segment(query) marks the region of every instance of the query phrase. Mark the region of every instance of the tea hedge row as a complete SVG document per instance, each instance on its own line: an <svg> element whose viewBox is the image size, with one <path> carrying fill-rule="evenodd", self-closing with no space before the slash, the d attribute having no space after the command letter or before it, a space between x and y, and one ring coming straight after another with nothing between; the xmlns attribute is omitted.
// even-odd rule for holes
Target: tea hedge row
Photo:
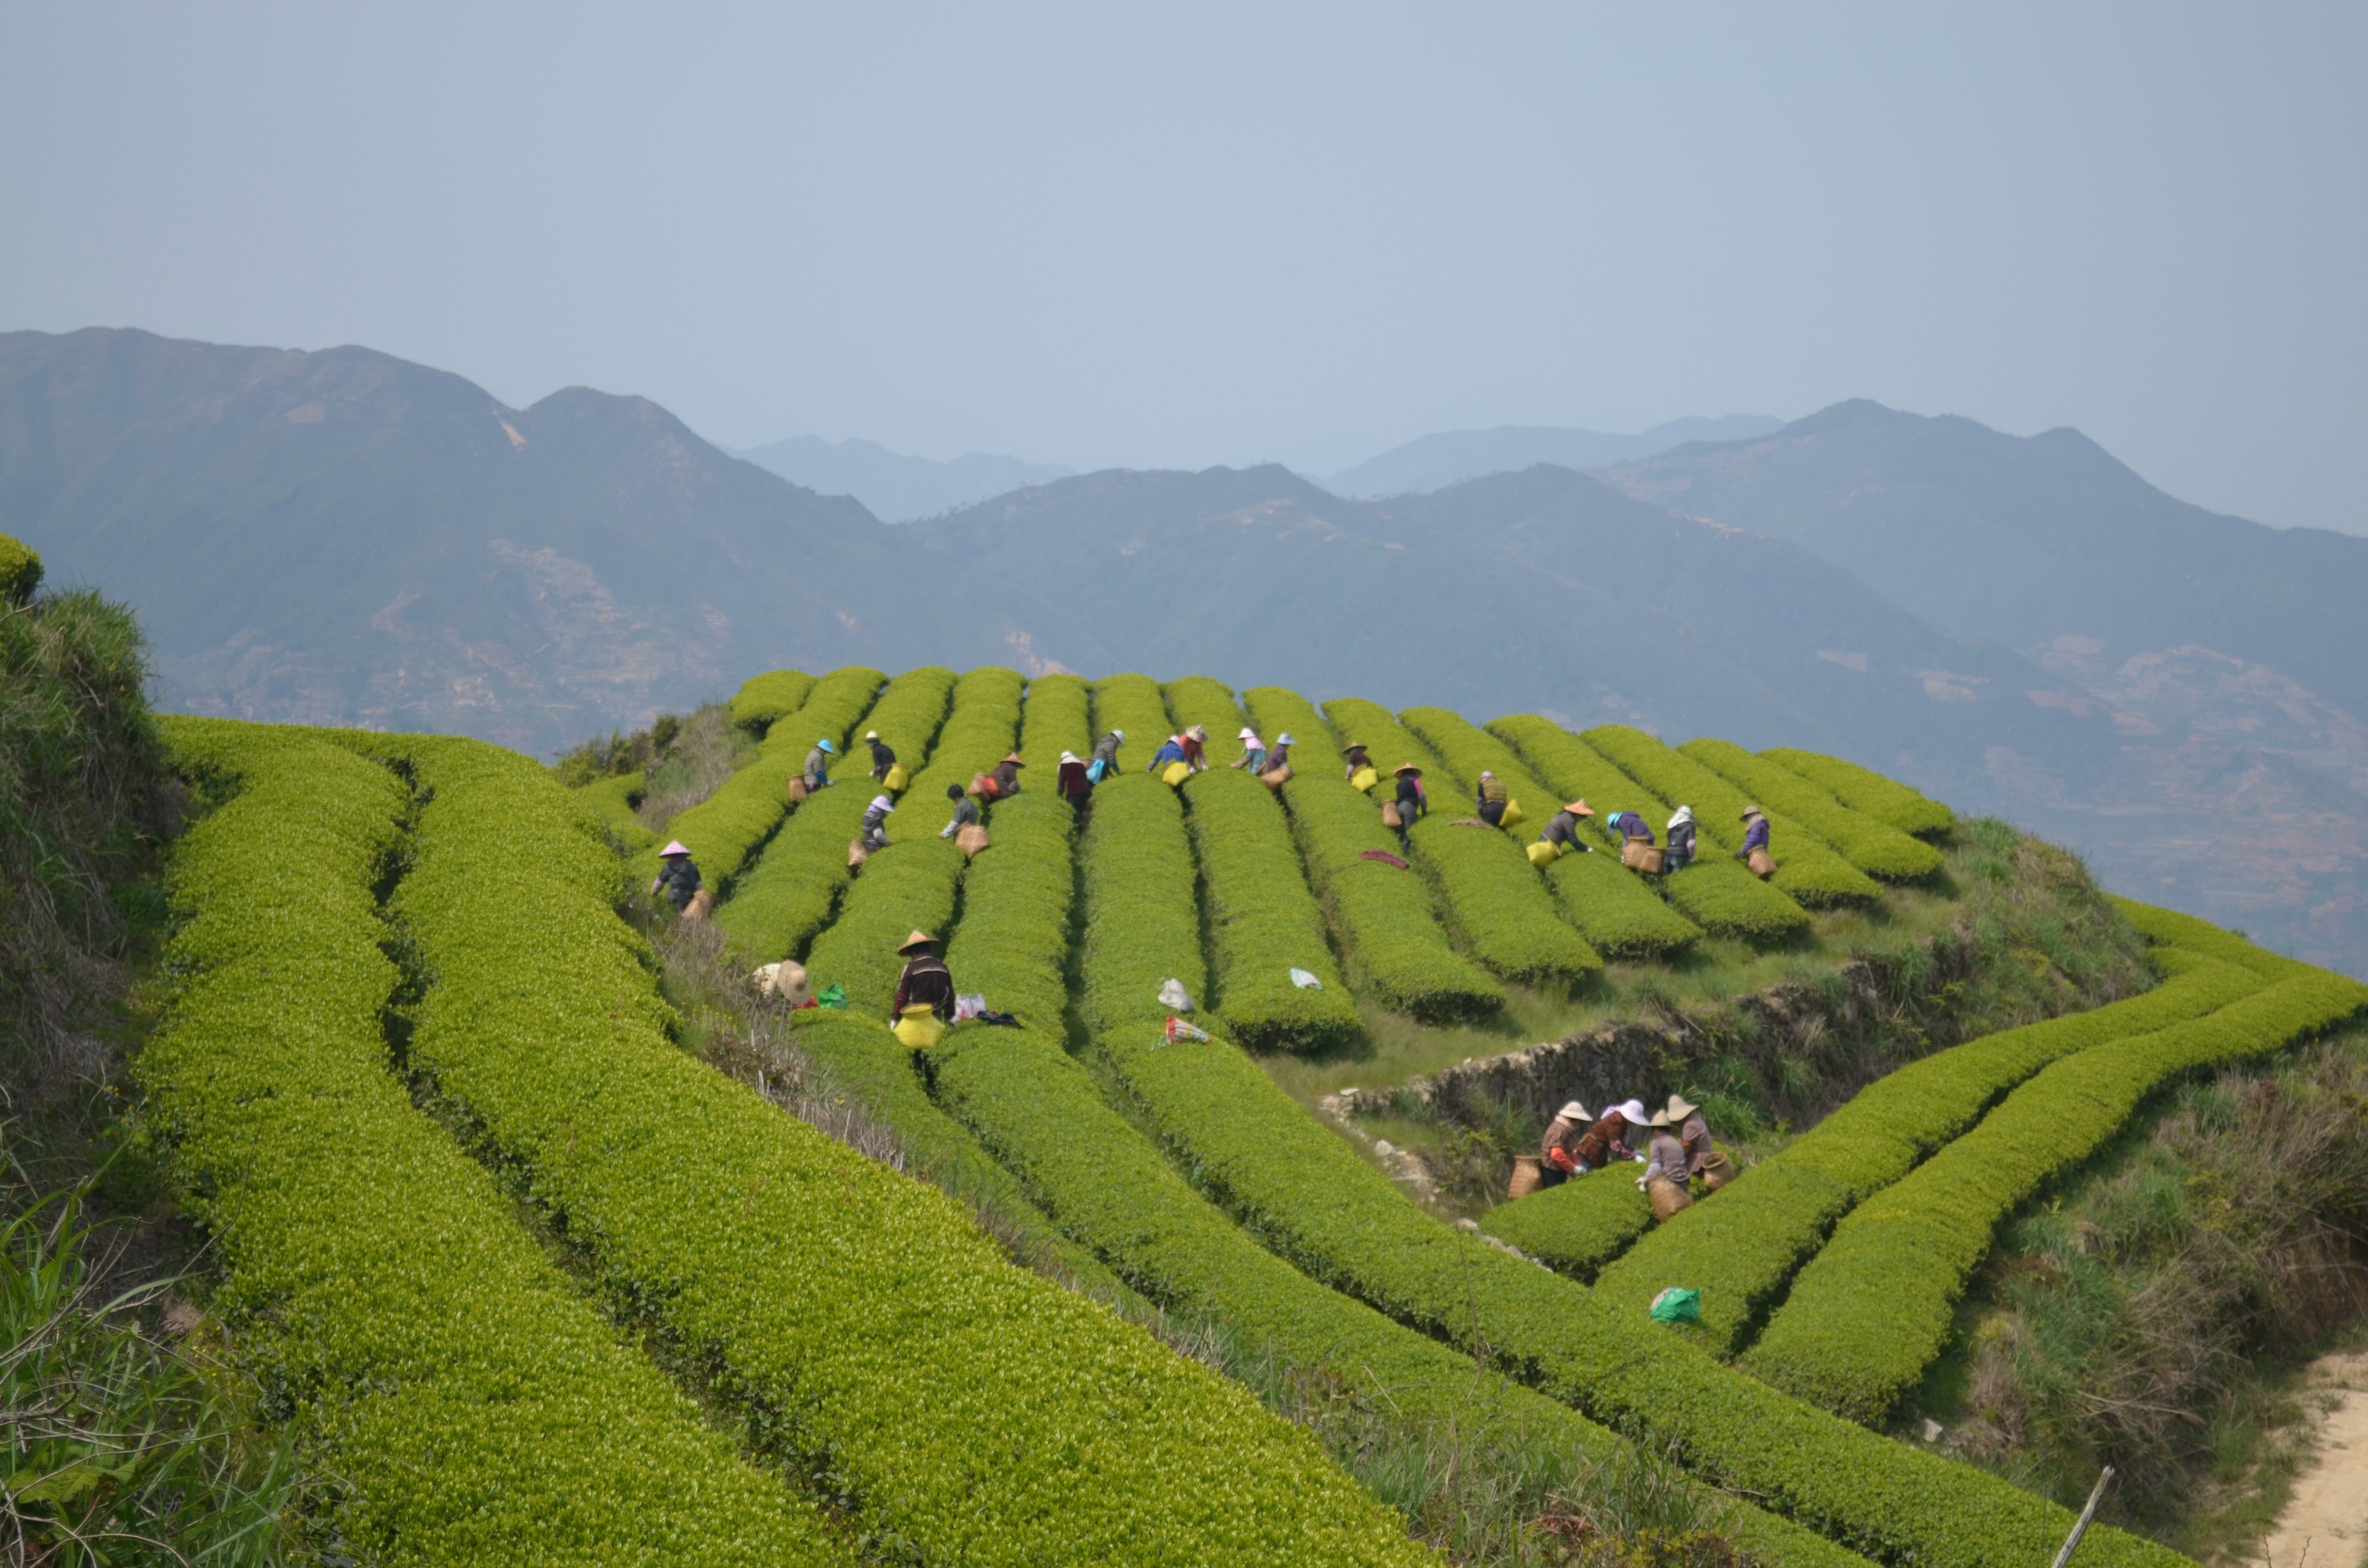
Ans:
<svg viewBox="0 0 2368 1568"><path fill-rule="evenodd" d="M309 1448L305 1463L339 1478L332 1522L355 1554L379 1562L603 1563L688 1560L748 1563L845 1562L811 1507L739 1460L677 1390L610 1332L516 1222L513 1206L389 1073L381 1018L400 977L383 955L373 887L397 844L405 795L391 773L306 732L226 721L161 719L176 766L232 797L177 843L170 873L175 902L188 918L166 955L175 985L165 1025L143 1051L138 1069L225 1275L215 1298L249 1367L298 1412Z"/></svg>
<svg viewBox="0 0 2368 1568"><path fill-rule="evenodd" d="M1429 888L1415 871L1362 857L1370 850L1396 855L1396 835L1383 826L1374 802L1346 781L1341 757L1321 717L1304 699L1280 687L1259 687L1243 694L1253 722L1264 736L1286 731L1295 735L1294 777L1281 790L1307 871L1342 942L1346 969L1359 990L1390 1008L1431 1022L1483 1017L1502 1006L1502 986L1453 949L1433 910Z"/></svg>
<svg viewBox="0 0 2368 1568"><path fill-rule="evenodd" d="M1621 865L1616 856L1572 852L1549 864L1544 872L1568 918L1588 943L1602 953L1622 957L1665 957L1701 937L1701 929L1670 906L1640 876ZM1459 788L1469 794L1484 768L1506 782L1511 798L1523 803L1525 822L1513 836L1517 842L1536 840L1549 818L1566 800L1543 782L1505 743L1442 708L1416 708L1398 715L1402 722L1430 747Z"/></svg>
<svg viewBox="0 0 2368 1568"><path fill-rule="evenodd" d="M1849 808L1872 815L1902 832L1922 837L1945 832L1953 824L1954 815L1946 804L1930 800L1909 786L1836 757L1793 748L1777 747L1763 751L1759 755L1819 785Z"/></svg>
<svg viewBox="0 0 2368 1568"><path fill-rule="evenodd" d="M1033 677L1026 694L1020 752L1027 765L1027 776L1036 780L1039 790L1048 793L1062 753L1066 750L1081 757L1088 756L1097 737L1090 728L1090 686L1081 676L1064 673Z"/></svg>
<svg viewBox="0 0 2368 1568"><path fill-rule="evenodd" d="M753 866L727 888L730 896L713 916L739 957L753 963L799 956L827 922L848 881L847 845L859 835L861 817L878 789L868 777L868 761L859 756L847 759L829 788L810 798L782 824ZM905 673L891 681L869 713L847 721L846 731L860 735L860 726L916 739L905 744L925 750L941 722L956 677L951 670L931 666Z"/></svg>
<svg viewBox="0 0 2368 1568"><path fill-rule="evenodd" d="M1634 1182L1635 1167L1614 1166L1495 1207L1480 1219L1481 1228L1561 1272L1583 1282L1595 1279L1602 1268L1654 1227L1649 1200Z"/></svg>
<svg viewBox="0 0 2368 1568"><path fill-rule="evenodd" d="M760 1434L833 1487L878 1554L933 1563L1184 1563L1286 1559L1306 1536L1307 1440L1269 1419L1249 1396L1082 1298L1005 1263L962 1207L831 1142L674 1048L637 945L608 907L620 889L616 866L541 767L467 742L410 741L403 744L425 790L416 866L398 894L407 926L439 982L421 1008L412 1057L524 1177L534 1199L583 1244L602 1287L704 1367Z"/></svg>
<svg viewBox="0 0 2368 1568"><path fill-rule="evenodd" d="M1518 715L1492 721L1486 730L1513 746L1549 785L1566 798L1586 798L1598 813L1590 825L1596 840L1608 849L1616 849L1619 842L1600 825L1614 811L1635 810L1654 823L1656 841L1666 843L1664 828L1671 805L1635 781L1568 731L1535 715ZM1658 879L1661 892L1692 922L1715 934L1764 941L1782 938L1808 927L1808 914L1786 893L1753 877L1742 865L1713 850L1679 873Z"/></svg>
<svg viewBox="0 0 2368 1568"><path fill-rule="evenodd" d="M2344 1019L2368 1004L2368 986L2325 971L2306 969L2196 1020L2090 1049L2054 1063L2020 1086L1975 1128L1901 1180L1860 1204L1803 1272L1745 1363L1773 1384L1858 1420L1877 1420L1917 1383L1946 1341L1964 1283L1988 1252L1997 1225L2045 1184L2080 1164L2119 1130L2148 1094L2181 1073L2272 1051Z"/></svg>
<svg viewBox="0 0 2368 1568"><path fill-rule="evenodd" d="M2261 988L2262 978L2224 963L2200 960L2154 992L2100 1008L1984 1037L1898 1069L1871 1085L1784 1150L1748 1169L1717 1195L1660 1226L1598 1278L1597 1291L1617 1305L1641 1311L1665 1286L1680 1283L1702 1291L1702 1326L1716 1354L1729 1357L1743 1349L1745 1337L1843 1216L1969 1129L2001 1096L2053 1062L2106 1043L2203 1016Z"/></svg>
<svg viewBox="0 0 2368 1568"><path fill-rule="evenodd" d="M581 788L577 795L601 817L611 835L629 857L656 847L662 841L642 824L630 801L645 785L645 773L638 772L601 778Z"/></svg>
<svg viewBox="0 0 2368 1568"><path fill-rule="evenodd" d="M1119 759L1120 772L1146 772L1152 758L1173 730L1158 683L1140 674L1123 674L1096 682L1092 687L1093 733L1096 738L1115 729L1126 732Z"/></svg>
<svg viewBox="0 0 2368 1568"><path fill-rule="evenodd" d="M872 854L845 895L836 920L815 938L806 964L814 986L843 985L851 1009L886 1021L905 958L896 949L916 929L941 936L951 922L966 858L951 842L937 835L951 808L943 792L948 784L963 784L1011 751L1019 721L1022 677L1009 669L988 667L968 673L954 688L952 711L932 749L898 752L915 772L905 807L889 819L890 846Z"/></svg>
<svg viewBox="0 0 2368 1568"><path fill-rule="evenodd" d="M783 669L760 674L746 680L730 703L730 716L734 726L753 730L762 738L774 722L795 712L807 703L816 678L801 671Z"/></svg>
<svg viewBox="0 0 2368 1568"><path fill-rule="evenodd" d="M2108 893L2107 902L2139 932L2152 941L2205 956L2271 979L2283 979L2307 971L2310 966L2264 949L2230 931L2186 915Z"/></svg>
<svg viewBox="0 0 2368 1568"><path fill-rule="evenodd" d="M1774 762L1758 756L1728 742L1701 737L1678 747L1679 753L1704 764L1770 812L1780 812L1810 831L1860 869L1885 881L1906 881L1926 876L1940 869L1943 859L1935 848L1869 814L1850 810L1820 786Z"/></svg>
<svg viewBox="0 0 2368 1568"><path fill-rule="evenodd" d="M1678 752L1644 732L1626 725L1604 725L1583 733L1580 739L1661 798L1693 806L1704 855L1729 857L1740 846L1744 831L1739 815L1747 803L1761 803L1774 834L1770 846L1778 864L1773 885L1805 906L1816 907L1876 900L1882 893L1879 885L1783 812L1763 802L1756 802L1742 790L1691 756Z"/></svg>
<svg viewBox="0 0 2368 1568"><path fill-rule="evenodd" d="M1611 1448L1610 1436L1570 1411L1473 1366L1465 1358L1308 1278L1258 1245L1191 1188L1133 1126L1101 1100L1090 1075L1037 1031L958 1030L939 1053L939 1096L1019 1174L1033 1195L1130 1283L1164 1304L1214 1318L1241 1337L1300 1368L1329 1369L1411 1425L1444 1426L1532 1451L1549 1448L1596 1460ZM1175 796L1147 778L1121 779L1098 805L1084 841L1085 929L1104 935L1087 963L1087 1028L1157 1036L1164 1010L1151 992L1160 975L1199 983L1201 952L1188 926L1138 926L1126 918L1143 898L1167 908L1190 903L1193 870ZM1064 900L988 903L973 885L951 958L961 972L1014 989L1029 983L999 955L1032 948L1059 953L1070 917ZM1859 1561L1803 1530L1740 1508L1731 1528L1770 1562L1844 1568ZM1160 1047L1183 1072L1252 1068L1223 1040ZM1048 892L1071 886L1067 836L1048 835L1025 846ZM994 949L977 947L982 921L999 928Z"/></svg>
<svg viewBox="0 0 2368 1568"><path fill-rule="evenodd" d="M728 890L750 857L773 831L788 809L785 787L802 771L804 758L818 738L826 736L844 750L849 733L870 710L886 677L876 670L857 666L835 671L812 685L807 700L798 710L774 725L759 746L757 759L733 773L703 801L677 813L667 824L666 836L680 840L692 853L707 884L719 894ZM631 874L644 886L657 874L657 844L651 845L631 861Z"/></svg>
<svg viewBox="0 0 2368 1568"><path fill-rule="evenodd" d="M1341 744L1363 743L1384 768L1410 761L1424 768L1431 810L1412 827L1409 837L1442 892L1450 914L1485 965L1501 977L1522 982L1571 982L1600 971L1603 960L1564 919L1539 876L1511 835L1484 825L1457 826L1458 821L1475 821L1472 798L1460 793L1443 764L1385 709L1362 699L1336 698L1324 708ZM1376 786L1375 801L1386 797L1385 789Z"/></svg>
<svg viewBox="0 0 2368 1568"><path fill-rule="evenodd" d="M1347 1291L1413 1328L1474 1353L1484 1344L1491 1363L1609 1426L1676 1445L1689 1467L1869 1556L1955 1568L2009 1568L2060 1543L2071 1516L1999 1480L1890 1441L1798 1402L1715 1361L1638 1312L1618 1312L1577 1283L1513 1258L1426 1215L1341 1140L1318 1125L1239 1052L1158 1043L1157 1031L1116 1011L1096 1040L1179 1162L1249 1233L1317 1278ZM2175 1555L2117 1533L2089 1537L2099 1563L2177 1563ZM1099 933L1126 922L1094 906L1087 927L1132 971L1158 964ZM1139 984L1099 985L1089 954L1087 985L1134 1007ZM1130 839L1128 869L1157 864ZM1107 825L1099 801L1088 845Z"/></svg>
<svg viewBox="0 0 2368 1568"><path fill-rule="evenodd" d="M1309 886L1281 802L1255 776L1229 766L1246 754L1237 735L1242 717L1228 688L1206 677L1191 677L1166 688L1171 714L1178 724L1207 728L1212 769L1189 780L1183 790L1205 898L1204 916L1216 966L1212 1005L1237 1039L1253 1050L1314 1052L1342 1047L1361 1038L1364 1029L1326 941L1324 915ZM1316 976L1321 989L1301 989L1291 977L1293 967Z"/></svg>

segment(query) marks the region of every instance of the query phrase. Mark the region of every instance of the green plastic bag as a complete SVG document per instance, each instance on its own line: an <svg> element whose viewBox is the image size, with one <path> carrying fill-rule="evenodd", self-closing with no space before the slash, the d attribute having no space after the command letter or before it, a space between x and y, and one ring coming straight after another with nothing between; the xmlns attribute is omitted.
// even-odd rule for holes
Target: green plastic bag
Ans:
<svg viewBox="0 0 2368 1568"><path fill-rule="evenodd" d="M815 1000L821 1007L845 1010L848 1005L842 984L834 983L816 994Z"/></svg>
<svg viewBox="0 0 2368 1568"><path fill-rule="evenodd" d="M1672 1287L1666 1289L1656 1297L1650 1308L1650 1316L1656 1321L1666 1323L1697 1323L1700 1319L1700 1291L1691 1289Z"/></svg>

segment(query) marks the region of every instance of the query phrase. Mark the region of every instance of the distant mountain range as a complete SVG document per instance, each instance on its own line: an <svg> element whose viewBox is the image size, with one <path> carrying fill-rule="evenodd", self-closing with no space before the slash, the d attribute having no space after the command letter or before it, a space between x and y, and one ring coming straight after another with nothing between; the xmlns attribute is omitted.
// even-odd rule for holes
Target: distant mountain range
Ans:
<svg viewBox="0 0 2368 1568"><path fill-rule="evenodd" d="M970 453L944 462L897 453L869 440L854 439L835 443L803 436L738 451L737 456L819 494L852 495L881 519L901 523L940 514L997 494L1070 475L1076 471L1058 464L1028 462L1013 457Z"/></svg>
<svg viewBox="0 0 2368 1568"><path fill-rule="evenodd" d="M537 753L729 689L762 667L1006 663L1029 671L1190 673L1492 715L1516 710L1836 751L1907 776L1966 810L1997 810L2084 848L2111 885L2241 925L2272 945L2368 974L2368 622L2354 612L2368 540L2267 529L2173 502L2071 431L2026 439L1851 403L1742 441L1685 444L1590 475L1542 464L1383 501L1344 500L1280 468L1085 474L1040 482L928 521L894 526L714 449L650 402L575 388L513 410L462 379L357 347L306 354L176 342L134 331L0 335L0 527L42 550L56 581L95 583L140 609L174 706L269 719L466 731Z"/></svg>
<svg viewBox="0 0 2368 1568"><path fill-rule="evenodd" d="M1574 428L1512 426L1429 435L1403 444L1323 481L1325 488L1345 497L1378 498L1435 491L1467 479L1517 471L1543 462L1579 470L1608 467L1656 454L1690 442L1747 440L1782 428L1784 421L1765 415L1730 415L1719 418L1684 417L1634 435L1610 434Z"/></svg>

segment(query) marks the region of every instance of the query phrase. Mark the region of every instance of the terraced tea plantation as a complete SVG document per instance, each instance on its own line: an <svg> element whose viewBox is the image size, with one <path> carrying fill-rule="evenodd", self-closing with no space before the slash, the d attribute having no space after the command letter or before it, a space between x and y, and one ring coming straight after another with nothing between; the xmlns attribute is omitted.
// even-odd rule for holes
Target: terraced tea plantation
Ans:
<svg viewBox="0 0 2368 1568"><path fill-rule="evenodd" d="M757 676L731 710L757 743L746 767L654 835L614 784L571 793L534 761L472 741L165 720L202 815L174 852L173 994L142 1077L216 1251L215 1311L334 1490L321 1503L352 1562L443 1563L1386 1564L1446 1561L1273 1390L1318 1387L1388 1428L1600 1466L1672 1458L1719 1532L1759 1562L1804 1567L2026 1568L2050 1562L2074 1522L2066 1509L1882 1429L1949 1343L1958 1302L2002 1221L2114 1137L2151 1093L2180 1074L2278 1051L2362 1010L2368 989L2168 911L2120 903L2155 971L2142 994L1923 1054L1661 1226L1617 1168L1452 1221L1277 1078L1286 1063L1358 1058L1380 1031L1477 1030L1539 998L1586 998L1620 973L1676 972L1710 947L1809 955L1825 923L1939 897L1958 823L1943 804L1833 757L1414 709L1181 679L856 669ZM731 975L793 959L841 1006L787 1008L670 974L657 958L680 934L647 894L666 836L692 851ZM815 1099L849 1104L895 1145L894 1157L702 1059L700 1011L766 1016ZM1593 818L1576 853L1531 852L1563 801L1665 821L1682 803L1700 819L1700 858L1671 876L1632 871ZM916 928L939 937L957 990L1012 1021L963 1020L921 1051L890 1032L902 941ZM881 849L850 863L872 783L860 738L876 729L910 773ZM1022 789L982 806L990 844L973 858L939 834L960 790L1017 752ZM1118 729L1126 739L1083 812L1055 791L1058 762ZM2100 1526L2078 1548L2079 1568L2181 1564L2166 1547ZM1430 810L1399 833L1380 809L1400 763L1420 767ZM1252 1384L1193 1353L1181 1324L1288 1374ZM1244 728L1292 738L1288 779L1236 768ZM1745 802L1765 808L1779 869L1762 881L1738 859ZM1151 766L1164 739L1203 728L1209 766L1173 783ZM1483 769L1506 783L1521 820L1495 828L1471 810ZM827 737L841 758L829 788L791 800L809 747ZM1647 1315L1666 1286L1701 1291L1698 1325ZM1361 790L1343 755L1353 744L1381 767Z"/></svg>

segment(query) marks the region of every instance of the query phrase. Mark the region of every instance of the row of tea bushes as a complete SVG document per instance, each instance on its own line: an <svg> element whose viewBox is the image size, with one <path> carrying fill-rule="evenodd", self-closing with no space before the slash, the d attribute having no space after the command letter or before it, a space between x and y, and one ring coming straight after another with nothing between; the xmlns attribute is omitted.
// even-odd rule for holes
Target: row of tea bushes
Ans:
<svg viewBox="0 0 2368 1568"><path fill-rule="evenodd" d="M846 847L860 833L861 817L879 788L868 778L868 762L859 756L844 759L832 785L808 800L784 822L755 862L728 890L730 896L713 917L740 957L753 964L799 955L829 921L849 877ZM945 714L957 676L948 668L930 666L902 674L889 683L869 712L846 722L849 734L870 728L909 739L898 750L925 754Z"/></svg>
<svg viewBox="0 0 2368 1568"><path fill-rule="evenodd" d="M1472 799L1459 794L1444 766L1383 707L1362 699L1336 698L1324 709L1340 744L1362 744L1384 770L1408 762L1424 768L1429 809L1408 835L1441 890L1451 916L1483 962L1495 973L1516 982L1569 983L1601 970L1603 960L1561 916L1548 890L1515 840L1506 833L1477 824ZM1393 787L1386 771L1373 796L1384 800Z"/></svg>
<svg viewBox="0 0 2368 1568"><path fill-rule="evenodd" d="M1759 756L1806 778L1830 793L1845 806L1873 816L1903 833L1929 837L1947 832L1954 823L1954 814L1945 804L1931 800L1907 785L1842 759L1794 748L1777 747L1762 751Z"/></svg>
<svg viewBox="0 0 2368 1568"><path fill-rule="evenodd" d="M1083 758L1089 756L1096 736L1090 727L1091 687L1082 676L1061 673L1032 677L1027 690L1019 750L1026 765L1026 777L1034 778L1041 792L1050 793L1061 755L1065 751Z"/></svg>
<svg viewBox="0 0 2368 1568"><path fill-rule="evenodd" d="M514 1206L389 1071L382 1019L399 984L373 889L396 857L408 798L393 774L309 732L222 720L160 720L176 767L225 801L177 843L169 880L184 924L165 957L174 983L165 1026L143 1051L139 1071L223 1272L215 1300L245 1364L297 1413L308 1463L336 1477L326 1519L358 1557L428 1564L699 1561L752 1564L847 1562L809 1506L739 1460L677 1388L617 1338L516 1221Z"/></svg>
<svg viewBox="0 0 2368 1568"><path fill-rule="evenodd" d="M1827 790L1804 777L1727 742L1700 737L1676 749L1710 767L1770 811L1781 812L1816 835L1860 869L1883 880L1896 881L1925 877L1939 869L1943 860L1935 848L1873 816L1849 809Z"/></svg>
<svg viewBox="0 0 2368 1568"><path fill-rule="evenodd" d="M762 673L745 681L729 704L732 723L764 738L774 722L795 712L806 703L816 678L799 670L782 669Z"/></svg>
<svg viewBox="0 0 2368 1568"><path fill-rule="evenodd" d="M1396 856L1397 836L1382 825L1374 801L1347 783L1343 761L1322 718L1305 699L1280 687L1259 687L1243 694L1254 724L1268 738L1286 731L1295 735L1294 776L1281 790L1308 874L1343 945L1344 966L1359 990L1390 1008L1434 1023L1484 1017L1501 1007L1505 994L1500 984L1453 949L1432 907L1429 889L1417 873L1365 856L1369 851Z"/></svg>
<svg viewBox="0 0 2368 1568"><path fill-rule="evenodd" d="M646 777L641 770L629 774L605 777L577 790L578 796L600 816L614 839L629 858L657 848L663 840L642 825L631 801L643 790Z"/></svg>
<svg viewBox="0 0 2368 1568"><path fill-rule="evenodd" d="M1175 722L1206 728L1212 769L1190 779L1182 789L1200 867L1207 932L1215 964L1212 1006L1243 1044L1254 1050L1320 1052L1344 1046L1362 1037L1361 1022L1327 945L1323 915L1309 885L1278 797L1245 769L1230 766L1247 754L1238 737L1242 716L1229 689L1207 677L1190 677L1165 689ZM1315 976L1321 988L1301 988L1291 978L1294 967Z"/></svg>
<svg viewBox="0 0 2368 1568"><path fill-rule="evenodd" d="M2351 1017L2368 1004L2368 986L2326 971L2305 969L2201 1018L2095 1047L2056 1062L2021 1085L1976 1126L1907 1176L1857 1207L1803 1272L1744 1363L1772 1384L1857 1420L1876 1421L1918 1381L1946 1341L1964 1284L1988 1253L1998 1224L2047 1183L2079 1165L2122 1128L2145 1097L2179 1074L2272 1051Z"/></svg>
<svg viewBox="0 0 2368 1568"><path fill-rule="evenodd" d="M1609 849L1617 849L1618 840L1600 825L1616 810L1635 810L1653 823L1657 842L1666 842L1663 830L1671 804L1635 781L1571 733L1542 717L1520 714L1493 721L1486 730L1513 746L1545 781L1566 798L1586 798L1594 809L1597 838ZM1714 934L1759 941L1782 940L1809 927L1808 913L1782 891L1752 876L1742 865L1713 847L1693 865L1658 881L1667 898L1693 923Z"/></svg>
<svg viewBox="0 0 2368 1568"><path fill-rule="evenodd" d="M1663 800L1691 805L1696 814L1702 856L1730 858L1740 846L1745 830L1739 817L1746 803L1761 803L1774 834L1771 842L1778 867L1772 884L1803 904L1813 908L1879 899L1881 886L1785 814L1763 802L1753 802L1746 792L1694 758L1676 751L1645 732L1624 725L1604 725L1585 732L1579 738Z"/></svg>
<svg viewBox="0 0 2368 1568"><path fill-rule="evenodd" d="M1654 1229L1650 1202L1634 1180L1634 1166L1615 1165L1495 1207L1479 1221L1482 1229L1562 1273L1584 1282L1595 1280L1603 1267Z"/></svg>
<svg viewBox="0 0 2368 1568"><path fill-rule="evenodd" d="M1906 1065L1874 1083L1782 1151L1748 1169L1713 1200L1683 1211L1605 1270L1596 1288L1608 1300L1640 1312L1664 1286L1678 1280L1702 1291L1702 1327L1717 1354L1731 1356L1843 1216L1973 1126L2001 1096L2053 1062L2102 1044L2203 1016L2261 988L2262 978L2222 962L2171 959L2188 970L2152 993L2095 1009L1987 1036Z"/></svg>
<svg viewBox="0 0 2368 1568"><path fill-rule="evenodd" d="M817 739L826 736L844 751L849 734L871 708L887 678L876 670L857 666L835 671L810 686L807 700L782 722L776 723L759 745L757 757L721 783L707 800L674 815L666 836L680 840L692 853L707 885L722 895L780 821L787 807L786 784L801 773L805 756ZM632 859L632 875L644 886L657 872L659 842L654 842Z"/></svg>
<svg viewBox="0 0 2368 1568"><path fill-rule="evenodd" d="M1701 929L1664 901L1639 875L1625 869L1615 855L1571 852L1546 866L1545 874L1569 920L1595 949L1620 958L1658 958L1679 951L1701 936ZM1534 841L1566 798L1554 793L1503 741L1442 708L1416 708L1399 714L1400 721L1429 746L1462 790L1474 790L1480 771L1490 770L1506 782L1512 798L1522 802L1526 821L1513 837Z"/></svg>
<svg viewBox="0 0 2368 1568"><path fill-rule="evenodd" d="M1252 1398L1086 1300L1007 1263L963 1207L832 1142L676 1049L637 943L609 908L620 890L616 863L542 768L469 742L399 741L425 791L416 865L398 895L406 926L438 983L421 1007L412 1057L521 1176L538 1204L583 1245L600 1290L702 1368L771 1449L827 1483L874 1554L928 1564L1162 1564L1284 1560L1307 1530L1313 1444L1264 1415Z"/></svg>

